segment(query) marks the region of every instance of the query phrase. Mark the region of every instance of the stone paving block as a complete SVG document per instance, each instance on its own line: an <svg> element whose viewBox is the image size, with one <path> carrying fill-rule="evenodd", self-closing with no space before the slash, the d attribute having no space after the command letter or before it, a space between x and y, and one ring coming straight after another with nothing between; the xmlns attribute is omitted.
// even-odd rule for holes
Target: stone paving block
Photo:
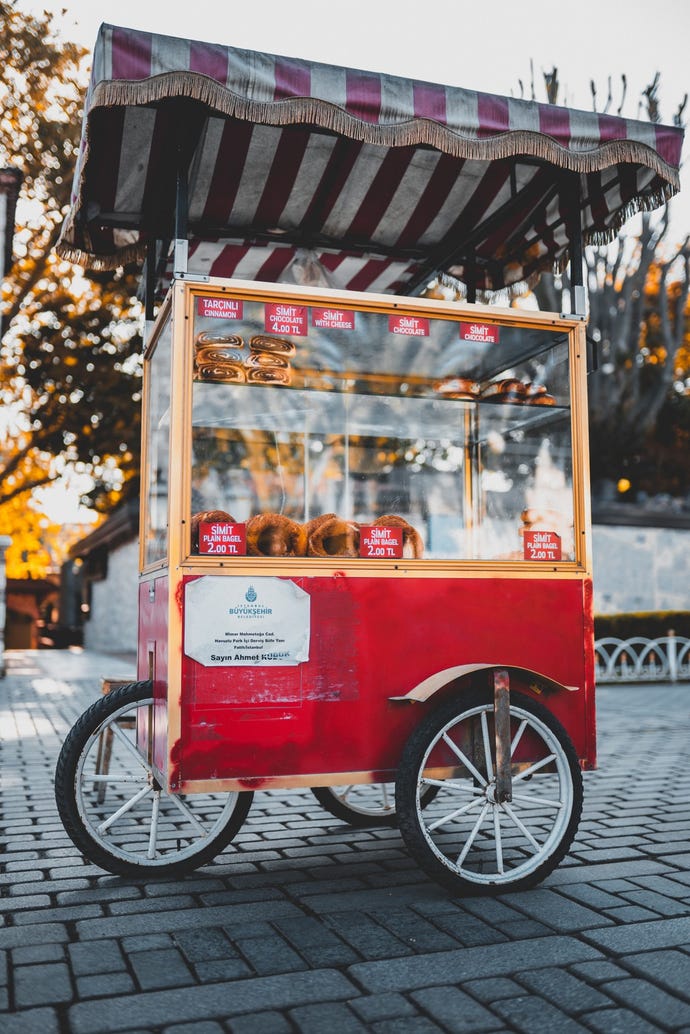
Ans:
<svg viewBox="0 0 690 1034"><path fill-rule="evenodd" d="M370 1028L371 1034L438 1034L444 1030L428 1017L419 1016L406 1017L390 1020L384 1020L374 1023Z"/></svg>
<svg viewBox="0 0 690 1034"><path fill-rule="evenodd" d="M670 916L687 915L689 911L688 906L681 901L647 889L633 892L627 892L625 896L629 901L641 907L654 912L659 915Z"/></svg>
<svg viewBox="0 0 690 1034"><path fill-rule="evenodd" d="M258 975L267 975L275 973L284 973L307 969L307 964L303 957L291 948L282 937L274 932L271 937L243 938L239 939L235 942L238 949Z"/></svg>
<svg viewBox="0 0 690 1034"><path fill-rule="evenodd" d="M547 888L552 888L574 883L585 883L625 878L627 876L665 875L667 871L666 866L660 862L648 859L604 864L583 864L558 868L551 873L543 885Z"/></svg>
<svg viewBox="0 0 690 1034"><path fill-rule="evenodd" d="M47 907L34 911L19 912L14 917L15 925L26 925L51 922L58 923L74 922L75 920L100 918L103 914L103 908L95 903L87 905Z"/></svg>
<svg viewBox="0 0 690 1034"><path fill-rule="evenodd" d="M433 922L438 928L450 934L463 945L468 947L473 946L495 944L507 941L509 936L475 917L460 913L451 915L445 915L434 918Z"/></svg>
<svg viewBox="0 0 690 1034"><path fill-rule="evenodd" d="M72 969L76 976L85 976L95 974L102 974L125 969L126 965L120 946L116 941L101 941L98 946L98 950L94 950L93 944L86 944L74 943L67 946Z"/></svg>
<svg viewBox="0 0 690 1034"><path fill-rule="evenodd" d="M67 942L71 939L65 924L49 923L47 924L32 924L22 927L18 926L0 929L0 949L56 942Z"/></svg>
<svg viewBox="0 0 690 1034"><path fill-rule="evenodd" d="M638 1014L622 1008L611 1008L583 1014L580 1018L592 1030L600 1034L658 1034L660 1029L658 1025L650 1023Z"/></svg>
<svg viewBox="0 0 690 1034"><path fill-rule="evenodd" d="M412 993L411 998L435 1021L452 1034L462 1034L467 1031L473 1034L484 1031L495 1031L502 1028L503 1022L496 1015L455 986L443 986L423 989Z"/></svg>
<svg viewBox="0 0 690 1034"><path fill-rule="evenodd" d="M593 909L605 910L620 907L623 903L619 897L600 888L589 884L564 885L560 892L570 898Z"/></svg>
<svg viewBox="0 0 690 1034"><path fill-rule="evenodd" d="M670 991L690 1001L690 961L685 953L673 950L663 950L635 955L625 956L624 963L636 973L658 983Z"/></svg>
<svg viewBox="0 0 690 1034"><path fill-rule="evenodd" d="M174 947L176 938L173 938L172 934L166 933L158 933L124 938L120 943L125 954L128 955L132 953ZM89 946L93 947L92 943L88 942Z"/></svg>
<svg viewBox="0 0 690 1034"><path fill-rule="evenodd" d="M371 1024L376 1021L386 1019L392 1019L416 1015L416 1011L413 1005L401 994L393 992L369 995L354 999L349 1003L354 1012L360 1016L364 1022Z"/></svg>
<svg viewBox="0 0 690 1034"><path fill-rule="evenodd" d="M634 905L628 905L606 910L606 915L618 923L627 923L651 920L657 918L658 914L647 909Z"/></svg>
<svg viewBox="0 0 690 1034"><path fill-rule="evenodd" d="M646 980L631 978L601 985L601 990L623 1006L640 1013L653 1023L659 1019L663 1018L664 1025L672 1028L690 1024L690 1002L682 1001Z"/></svg>
<svg viewBox="0 0 690 1034"><path fill-rule="evenodd" d="M78 998L104 997L129 993L136 990L134 982L129 973L123 971L109 973L102 973L76 978L77 994Z"/></svg>
<svg viewBox="0 0 690 1034"><path fill-rule="evenodd" d="M213 1021L205 1021L200 1023L186 1024L178 1024L164 1028L163 1034L224 1034L224 1029L220 1024Z"/></svg>
<svg viewBox="0 0 690 1034"><path fill-rule="evenodd" d="M545 998L569 1014L574 1014L582 1011L605 1007L611 1004L610 999L581 979L564 970L551 967L532 971L524 971L516 974L516 979L530 991Z"/></svg>
<svg viewBox="0 0 690 1034"><path fill-rule="evenodd" d="M493 1008L514 1030L528 1034L554 1034L555 1030L562 1034L587 1034L589 1029L550 1003L535 995L503 1000L493 1003Z"/></svg>
<svg viewBox="0 0 690 1034"><path fill-rule="evenodd" d="M236 957L237 953L221 928L210 927L204 926L199 929L194 929L177 932L174 938L175 942L182 951L187 961L192 963Z"/></svg>
<svg viewBox="0 0 690 1034"><path fill-rule="evenodd" d="M412 946L416 951L437 950L445 950L457 948L460 942L455 938L441 931L438 927L411 910L388 913L380 911L371 911L371 916L400 940Z"/></svg>
<svg viewBox="0 0 690 1034"><path fill-rule="evenodd" d="M174 931L197 927L200 921L198 908L180 911L167 911L127 916L107 917L96 920L83 920L77 924L77 933L80 939L89 940L107 937L128 937L164 931ZM300 916L299 909L291 903L283 901L265 902L259 902L234 906L223 906L204 910L204 922L214 926L223 926L234 923L266 918L271 919L283 916Z"/></svg>
<svg viewBox="0 0 690 1034"><path fill-rule="evenodd" d="M32 945L12 949L11 956L14 965L22 965L35 963L48 962L63 961L65 957L65 946L60 943L49 943Z"/></svg>
<svg viewBox="0 0 690 1034"><path fill-rule="evenodd" d="M142 990L148 990L182 986L195 983L194 978L181 953L175 949L162 949L129 954L129 961L135 976Z"/></svg>
<svg viewBox="0 0 690 1034"><path fill-rule="evenodd" d="M143 993L90 1002L78 1002L69 1009L70 1034L112 1034L138 1026L163 1026L178 1022L190 1022L271 1010L282 1010L309 1003L346 1000L358 994L355 988L343 974L332 970L317 970L306 973L254 978L241 981Z"/></svg>
<svg viewBox="0 0 690 1034"><path fill-rule="evenodd" d="M628 926L619 926L604 930L584 930L582 936L590 942L613 954L628 954L643 950L652 950L662 948L672 948L680 944L690 941L690 916L687 916L632 924Z"/></svg>
<svg viewBox="0 0 690 1034"><path fill-rule="evenodd" d="M634 882L640 884L644 890L673 898L686 898L690 895L690 891L675 879L671 878L657 876Z"/></svg>
<svg viewBox="0 0 690 1034"><path fill-rule="evenodd" d="M612 920L591 909L549 889L541 888L518 894L505 895L505 899L525 914L555 930L563 932L575 931L586 928L612 925Z"/></svg>
<svg viewBox="0 0 690 1034"><path fill-rule="evenodd" d="M195 975L200 983L208 983L232 980L252 976L252 971L245 961L237 956L236 957L200 962L193 966Z"/></svg>
<svg viewBox="0 0 690 1034"><path fill-rule="evenodd" d="M317 1003L300 1007L290 1010L289 1016L300 1034L322 1034L326 1030L331 1030L340 1034L367 1034L368 1027L343 1003Z"/></svg>
<svg viewBox="0 0 690 1034"><path fill-rule="evenodd" d="M339 894L313 895L309 900L309 909L316 914L358 911L368 912L381 906L381 891L372 889ZM386 906L390 911L408 908L412 903L416 907L426 898L433 900L439 897L441 890L429 881L425 884L392 888L386 895Z"/></svg>
<svg viewBox="0 0 690 1034"><path fill-rule="evenodd" d="M50 1008L29 1009L9 1015L2 1016L2 1028L3 1034L59 1034L60 1024L55 1010Z"/></svg>
<svg viewBox="0 0 690 1034"><path fill-rule="evenodd" d="M503 977L495 977L497 978L463 981L463 989L482 1002L490 1003L505 998L515 998L524 993L524 989L511 978Z"/></svg>
<svg viewBox="0 0 690 1034"><path fill-rule="evenodd" d="M26 1007L72 1001L73 993L68 966L64 963L46 963L41 965L18 966L14 970L14 990L16 1006L21 1009Z"/></svg>
<svg viewBox="0 0 690 1034"><path fill-rule="evenodd" d="M281 934L288 939L295 949L306 958L316 964L319 959L327 961L327 965L346 965L357 960L357 954L339 938L314 918L307 916L301 916L293 919L279 919L274 924Z"/></svg>
<svg viewBox="0 0 690 1034"><path fill-rule="evenodd" d="M289 1020L280 1013L273 1011L266 1011L248 1016L240 1016L230 1019L228 1028L232 1034L290 1034L294 1029ZM189 1034L196 1034L196 1029Z"/></svg>
<svg viewBox="0 0 690 1034"><path fill-rule="evenodd" d="M531 966L535 968L547 961L549 965L563 966L600 957L598 953L576 939L564 936L554 935L548 938L539 938L519 943L515 942L427 954L408 958L355 964L347 972L368 991L398 990L406 991L427 986L463 983L468 980L489 976L506 976Z"/></svg>
<svg viewBox="0 0 690 1034"><path fill-rule="evenodd" d="M607 960L597 960L597 961L578 963L570 967L571 971L577 975L581 975L586 980L594 983L598 983L626 977L630 975L627 970Z"/></svg>
<svg viewBox="0 0 690 1034"><path fill-rule="evenodd" d="M410 946L405 944L381 925L363 913L354 912L323 917L326 924L361 956L370 959L401 956L412 954L413 950Z"/></svg>
<svg viewBox="0 0 690 1034"><path fill-rule="evenodd" d="M34 910L52 905L49 895L45 891L46 887L43 885L43 892L29 895L19 895L2 898L0 898L0 912L8 912L13 914L23 910Z"/></svg>

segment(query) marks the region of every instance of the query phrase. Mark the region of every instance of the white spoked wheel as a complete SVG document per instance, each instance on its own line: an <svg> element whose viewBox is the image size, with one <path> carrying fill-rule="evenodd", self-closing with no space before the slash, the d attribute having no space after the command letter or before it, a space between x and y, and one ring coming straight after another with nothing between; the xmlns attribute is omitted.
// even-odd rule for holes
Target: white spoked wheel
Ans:
<svg viewBox="0 0 690 1034"><path fill-rule="evenodd" d="M64 827L78 849L94 863L111 872L127 876L183 874L209 861L231 841L245 820L253 793L198 794L185 796L168 793L157 780L136 736L144 718L150 728L154 699L150 680L123 685L97 701L80 717L67 736L56 766L55 784L56 800Z"/></svg>
<svg viewBox="0 0 690 1034"><path fill-rule="evenodd" d="M312 788L312 792L321 805L332 815L356 827L395 825L397 821L395 802L395 787L393 782L386 783L356 784Z"/></svg>
<svg viewBox="0 0 690 1034"><path fill-rule="evenodd" d="M355 827L396 826L398 822L395 799L395 782L382 782L380 783L340 785L312 788L312 792L321 805L333 816ZM436 794L436 787L431 786L426 788L422 796L423 808Z"/></svg>
<svg viewBox="0 0 690 1034"><path fill-rule="evenodd" d="M499 801L496 789L496 763L493 698L485 693L470 692L439 705L413 732L405 748L396 783L399 824L406 845L421 867L438 882L460 893L500 893L533 886L540 881L565 857L575 835L582 810L582 777L576 753L564 729L546 708L521 694L510 693L510 763L512 783L512 800ZM429 786L439 790L432 803L423 809L420 801Z"/></svg>

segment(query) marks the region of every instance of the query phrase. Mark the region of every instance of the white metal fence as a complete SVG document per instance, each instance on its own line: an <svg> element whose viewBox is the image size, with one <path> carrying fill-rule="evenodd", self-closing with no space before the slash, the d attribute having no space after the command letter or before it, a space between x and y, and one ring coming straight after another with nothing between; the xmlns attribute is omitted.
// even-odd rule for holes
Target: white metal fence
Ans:
<svg viewBox="0 0 690 1034"><path fill-rule="evenodd" d="M672 633L664 637L653 639L638 637L623 640L611 637L598 639L595 643L595 663L596 679L598 683L675 681L690 680L690 639L676 636Z"/></svg>

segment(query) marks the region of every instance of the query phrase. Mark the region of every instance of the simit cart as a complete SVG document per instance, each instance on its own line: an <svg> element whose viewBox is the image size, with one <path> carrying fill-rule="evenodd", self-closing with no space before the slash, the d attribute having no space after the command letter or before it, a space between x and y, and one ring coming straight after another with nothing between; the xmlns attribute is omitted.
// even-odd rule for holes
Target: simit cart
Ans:
<svg viewBox="0 0 690 1034"><path fill-rule="evenodd" d="M76 846L95 863L120 874L182 872L204 864L229 844L246 817L254 791L308 786L332 813L356 824L396 821L413 856L431 876L456 891L500 891L533 885L569 851L582 808L582 771L595 765L594 678L586 401L587 362L582 242L610 240L629 213L658 206L678 188L680 130L430 84L103 26L97 44L72 205L59 246L61 254L98 271L145 259L146 310L137 682L115 689L85 712L67 737L55 774L59 813ZM570 259L572 273L566 314L510 306L510 296Z"/></svg>

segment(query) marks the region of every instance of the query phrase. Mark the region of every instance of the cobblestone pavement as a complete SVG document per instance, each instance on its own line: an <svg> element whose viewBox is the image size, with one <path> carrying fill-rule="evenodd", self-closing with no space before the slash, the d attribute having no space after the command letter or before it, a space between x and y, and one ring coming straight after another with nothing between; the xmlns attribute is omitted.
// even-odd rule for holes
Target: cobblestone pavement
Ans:
<svg viewBox="0 0 690 1034"><path fill-rule="evenodd" d="M64 833L53 800L52 771L65 732L99 690L98 676L123 674L123 661L97 655L47 651L8 653L8 676L0 682L0 1028L4 1034L92 1033L118 1031L176 1034L312 1034L466 1032L603 1032L690 1031L690 685L603 687L599 692L600 769L585 776L585 811L573 852L537 890L490 899L453 899L419 873L394 829L355 830L324 813L309 791L257 794L247 822L233 844L213 863L186 879L142 882L113 877L83 860Z"/></svg>

